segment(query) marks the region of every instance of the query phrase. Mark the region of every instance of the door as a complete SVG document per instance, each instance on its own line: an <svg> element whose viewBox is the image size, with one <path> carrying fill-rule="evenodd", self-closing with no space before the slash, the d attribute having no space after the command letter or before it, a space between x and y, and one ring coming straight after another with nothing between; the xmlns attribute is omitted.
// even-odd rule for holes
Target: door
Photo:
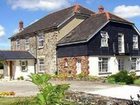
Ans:
<svg viewBox="0 0 140 105"><path fill-rule="evenodd" d="M122 70L124 70L124 59L120 58L118 60L118 67L119 71Z"/></svg>
<svg viewBox="0 0 140 105"><path fill-rule="evenodd" d="M76 68L77 74L80 74L81 72L81 59L77 59Z"/></svg>
<svg viewBox="0 0 140 105"><path fill-rule="evenodd" d="M13 70L12 61L10 61L10 79L13 79Z"/></svg>

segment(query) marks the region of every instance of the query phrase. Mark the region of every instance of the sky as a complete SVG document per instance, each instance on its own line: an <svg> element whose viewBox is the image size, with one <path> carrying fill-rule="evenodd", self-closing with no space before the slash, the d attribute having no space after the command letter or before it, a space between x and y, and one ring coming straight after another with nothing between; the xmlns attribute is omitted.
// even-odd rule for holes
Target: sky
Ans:
<svg viewBox="0 0 140 105"><path fill-rule="evenodd" d="M140 30L140 1L138 0L0 0L0 50L9 50L10 48L10 41L8 38L18 31L18 23L21 19L24 23L24 27L26 27L52 12L57 11L64 8L71 6L75 4L79 4L92 10L96 12L98 11L98 6L102 5L103 7L104 5L105 10L115 14L132 22L135 23L136 27Z"/></svg>

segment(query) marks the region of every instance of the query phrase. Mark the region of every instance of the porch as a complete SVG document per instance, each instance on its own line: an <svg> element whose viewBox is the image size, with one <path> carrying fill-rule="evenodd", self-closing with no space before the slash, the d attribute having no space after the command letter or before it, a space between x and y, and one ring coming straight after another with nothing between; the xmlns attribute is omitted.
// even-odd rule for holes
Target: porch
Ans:
<svg viewBox="0 0 140 105"><path fill-rule="evenodd" d="M24 79L27 79L28 78L28 74L29 76L31 73L35 73L35 60L34 56L29 53L30 52L22 51L0 51L0 59L3 63L4 68L3 72L3 76L4 80L10 80L17 79L21 77Z"/></svg>

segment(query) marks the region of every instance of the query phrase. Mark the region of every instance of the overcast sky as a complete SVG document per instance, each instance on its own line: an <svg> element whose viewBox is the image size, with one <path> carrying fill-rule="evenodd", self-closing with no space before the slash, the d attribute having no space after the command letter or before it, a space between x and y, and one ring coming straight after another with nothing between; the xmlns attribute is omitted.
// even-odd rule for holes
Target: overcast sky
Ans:
<svg viewBox="0 0 140 105"><path fill-rule="evenodd" d="M0 19L0 49L10 49L10 41L8 38L14 34L16 32L17 32L18 27L18 23L21 19L22 20L24 21L24 25L25 27L34 22L45 16L49 13L68 7L75 4L76 3L78 3L96 12L99 5L103 5L106 11L112 12L113 13L117 15L127 19L135 23L139 30L140 28L140 1L138 0L0 0L0 14L1 12Z"/></svg>

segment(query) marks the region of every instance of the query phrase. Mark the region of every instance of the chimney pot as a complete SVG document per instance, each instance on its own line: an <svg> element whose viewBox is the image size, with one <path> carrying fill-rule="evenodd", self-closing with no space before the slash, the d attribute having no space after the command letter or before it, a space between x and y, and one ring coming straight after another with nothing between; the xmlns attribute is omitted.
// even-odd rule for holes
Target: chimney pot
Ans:
<svg viewBox="0 0 140 105"><path fill-rule="evenodd" d="M105 12L104 11L104 8L101 4L98 8L98 12L101 13Z"/></svg>
<svg viewBox="0 0 140 105"><path fill-rule="evenodd" d="M21 21L23 20L19 21L19 31L22 31L24 27L23 25L24 25L23 21Z"/></svg>

